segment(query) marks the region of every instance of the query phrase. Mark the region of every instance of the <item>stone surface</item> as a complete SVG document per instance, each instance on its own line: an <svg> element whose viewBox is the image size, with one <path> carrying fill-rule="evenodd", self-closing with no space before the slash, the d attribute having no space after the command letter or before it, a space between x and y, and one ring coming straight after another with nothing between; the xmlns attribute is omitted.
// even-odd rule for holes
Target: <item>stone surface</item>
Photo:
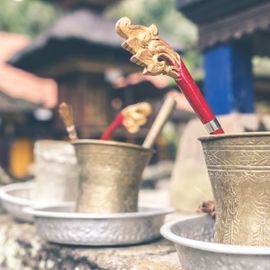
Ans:
<svg viewBox="0 0 270 270"><path fill-rule="evenodd" d="M161 240L145 245L141 245L125 247L95 248L82 248L66 246L48 243L39 238L36 232L34 225L28 224L18 223L14 221L7 215L1 214L0 219L0 269L17 270L74 270L180 270L177 256L173 245L165 240Z"/></svg>

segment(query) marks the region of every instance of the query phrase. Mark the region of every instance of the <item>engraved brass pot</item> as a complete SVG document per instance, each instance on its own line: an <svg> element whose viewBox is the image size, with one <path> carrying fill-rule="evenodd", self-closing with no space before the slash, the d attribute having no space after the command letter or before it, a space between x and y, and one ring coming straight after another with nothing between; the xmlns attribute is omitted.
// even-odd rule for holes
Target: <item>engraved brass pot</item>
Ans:
<svg viewBox="0 0 270 270"><path fill-rule="evenodd" d="M78 140L73 142L78 160L80 171L80 181L79 194L77 199L76 208L76 212L100 213L135 212L137 211L139 189L142 173L152 154L152 150L133 144L112 141L94 140Z"/></svg>
<svg viewBox="0 0 270 270"><path fill-rule="evenodd" d="M216 207L216 221L214 238L216 242L228 244L240 245L263 246L270 246L270 132L253 133L232 134L203 137L199 139L202 144L209 175L211 181Z"/></svg>

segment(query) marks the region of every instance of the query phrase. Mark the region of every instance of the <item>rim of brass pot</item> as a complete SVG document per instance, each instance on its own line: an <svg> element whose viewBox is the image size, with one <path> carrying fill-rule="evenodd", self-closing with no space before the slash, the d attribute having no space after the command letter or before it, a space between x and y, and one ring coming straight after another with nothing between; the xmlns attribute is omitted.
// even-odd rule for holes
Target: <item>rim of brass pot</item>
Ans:
<svg viewBox="0 0 270 270"><path fill-rule="evenodd" d="M141 150L154 152L152 149L143 147L143 146L136 144L129 143L123 142L114 141L108 140L89 139L79 139L81 140L76 140L72 142L73 145L88 144L90 143L94 145L100 145L115 146L119 146L127 148L131 148Z"/></svg>
<svg viewBox="0 0 270 270"><path fill-rule="evenodd" d="M203 141L220 140L218 139L229 138L246 137L258 137L262 136L262 137L267 135L270 136L270 131L263 131L261 132L250 132L234 133L222 134L214 135L202 136L198 138L198 140Z"/></svg>

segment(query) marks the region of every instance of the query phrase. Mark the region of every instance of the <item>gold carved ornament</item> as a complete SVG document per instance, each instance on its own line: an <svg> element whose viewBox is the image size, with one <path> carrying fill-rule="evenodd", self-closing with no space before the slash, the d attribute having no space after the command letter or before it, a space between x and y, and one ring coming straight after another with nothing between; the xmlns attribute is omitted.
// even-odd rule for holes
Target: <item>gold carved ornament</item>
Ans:
<svg viewBox="0 0 270 270"><path fill-rule="evenodd" d="M153 23L150 27L146 27L141 25L132 25L130 19L126 17L122 17L116 24L116 32L126 40L122 43L122 47L128 51L133 54L131 61L140 66L144 67L143 73L149 75L157 75L162 74L167 75L175 79L179 79L180 57L164 40L159 37L158 28Z"/></svg>
<svg viewBox="0 0 270 270"><path fill-rule="evenodd" d="M143 103L139 103L132 105L128 106L124 109L122 111L123 118L122 125L127 129L129 133L137 133L142 125L144 125L147 121L147 117L151 114L152 110L151 106L150 104L146 102L141 102Z"/></svg>

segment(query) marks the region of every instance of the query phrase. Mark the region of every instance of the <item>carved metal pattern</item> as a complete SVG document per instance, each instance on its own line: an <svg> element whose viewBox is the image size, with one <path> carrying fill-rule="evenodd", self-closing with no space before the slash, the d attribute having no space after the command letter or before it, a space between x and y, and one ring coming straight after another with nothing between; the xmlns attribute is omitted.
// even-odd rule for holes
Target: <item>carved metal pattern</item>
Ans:
<svg viewBox="0 0 270 270"><path fill-rule="evenodd" d="M143 207L139 212L131 213L119 213L117 218L104 214L100 217L94 217L93 214L84 214L84 218L79 217L77 213L72 213L70 207L58 207L57 211L56 211L45 208L41 210L32 210L37 228L39 234L48 241L63 244L82 245L105 246L132 244L147 242L159 238L160 236L159 230L164 221L165 215L172 211L169 210ZM56 215L58 210L60 212L59 216Z"/></svg>
<svg viewBox="0 0 270 270"><path fill-rule="evenodd" d="M146 27L141 25L132 25L130 19L126 17L119 19L116 25L116 30L118 34L126 40L123 42L122 47L132 53L131 61L138 65L144 67L144 74L156 75L163 74L167 75L175 79L179 79L179 73L180 57L164 40L160 38L157 27L153 23L150 27Z"/></svg>
<svg viewBox="0 0 270 270"><path fill-rule="evenodd" d="M205 158L210 178L215 199L216 213L215 240L220 243L241 245L266 246L270 246L270 147L270 134L254 136L254 134L249 136L245 134L242 136L222 136L213 140L211 139L201 139L203 146Z"/></svg>
<svg viewBox="0 0 270 270"><path fill-rule="evenodd" d="M80 168L80 189L76 208L78 212L101 213L133 212L137 211L138 197L139 189L142 173L150 158L152 153L150 149L144 148L138 145L110 141L88 140L80 140L74 142L74 144Z"/></svg>

